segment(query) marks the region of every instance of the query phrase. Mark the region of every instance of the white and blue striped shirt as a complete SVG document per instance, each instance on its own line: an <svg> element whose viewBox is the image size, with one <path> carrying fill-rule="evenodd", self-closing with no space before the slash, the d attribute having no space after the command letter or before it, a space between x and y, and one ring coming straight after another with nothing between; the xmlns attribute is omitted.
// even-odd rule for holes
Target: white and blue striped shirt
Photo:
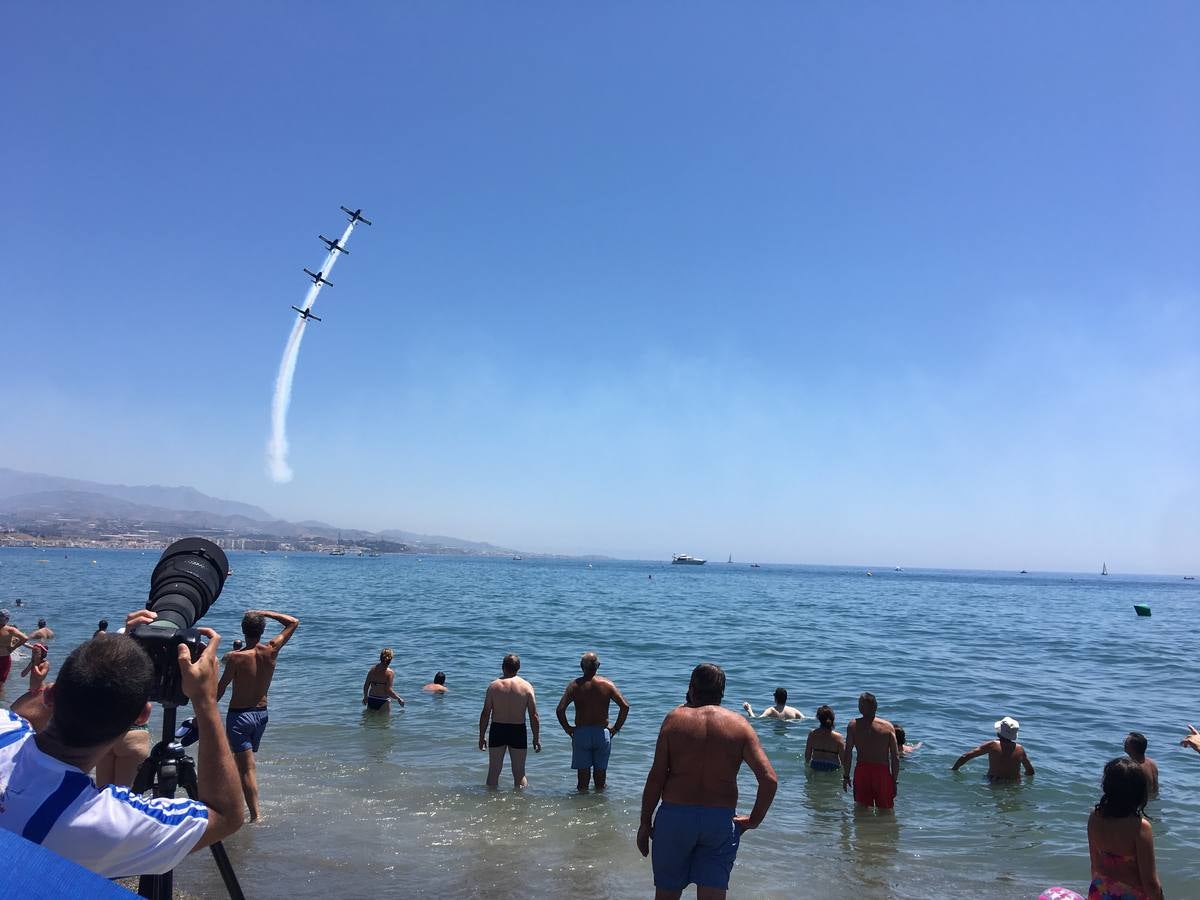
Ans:
<svg viewBox="0 0 1200 900"><path fill-rule="evenodd" d="M30 723L6 709L0 710L0 826L108 878L142 874L159 874L173 869L193 848L207 829L208 807L192 800L148 799L116 786L98 789L87 774L42 752L37 746Z"/></svg>

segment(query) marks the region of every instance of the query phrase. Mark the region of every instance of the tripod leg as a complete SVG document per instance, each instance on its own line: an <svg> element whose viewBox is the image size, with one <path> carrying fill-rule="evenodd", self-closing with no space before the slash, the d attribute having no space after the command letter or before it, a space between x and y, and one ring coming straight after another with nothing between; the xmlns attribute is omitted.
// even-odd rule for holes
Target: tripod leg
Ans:
<svg viewBox="0 0 1200 900"><path fill-rule="evenodd" d="M244 896L230 860L221 841L210 845L210 850L231 900L244 900ZM186 755L179 765L179 781L190 800L197 800L197 785L194 761ZM169 893L164 900L171 900Z"/></svg>

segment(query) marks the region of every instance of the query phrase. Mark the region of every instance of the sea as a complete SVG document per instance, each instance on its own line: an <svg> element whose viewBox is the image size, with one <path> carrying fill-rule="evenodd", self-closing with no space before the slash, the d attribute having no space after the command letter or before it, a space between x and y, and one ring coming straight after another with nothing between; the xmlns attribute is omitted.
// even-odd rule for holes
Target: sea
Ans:
<svg viewBox="0 0 1200 900"><path fill-rule="evenodd" d="M700 662L717 662L727 673L726 707L767 706L779 685L810 718L821 703L833 706L842 731L862 690L878 696L881 716L904 725L920 749L906 759L895 815L857 814L837 775L805 771L801 752L813 722L754 722L781 784L763 827L744 836L730 884L731 898L1033 898L1053 884L1085 892L1090 877L1085 827L1105 762L1120 754L1127 731L1143 731L1161 771L1161 797L1149 806L1166 897L1200 898L1200 755L1178 746L1189 722L1200 724L1200 581L1143 576L770 565L712 562L698 568L667 563L394 555L376 557L233 553L225 589L204 619L230 648L244 610L263 607L299 616L303 624L280 656L258 768L264 819L225 842L235 870L248 897L641 897L653 894L651 866L634 847L642 791L661 719L685 697L690 670ZM105 618L117 628L126 612L144 605L157 553L131 551L0 549L0 601L23 629L45 616L57 633L50 652L55 666ZM632 703L627 727L614 739L606 793L576 794L568 739L555 720L555 705L588 649ZM529 755L529 789L485 789L487 756L477 749L478 720L486 686L511 651L538 692L543 750ZM951 773L956 756L992 737L995 720L1013 715L1037 775L1019 784L989 785L983 759ZM408 704L387 714L363 711L361 683L383 647L393 648L396 686ZM226 896L215 863L200 852L176 870L176 886L201 898ZM436 697L421 690L437 670L446 671L449 693ZM742 770L740 809L750 810L755 779ZM19 686L10 681L2 703L14 700ZM1137 617L1136 603L1150 604L1152 617Z"/></svg>

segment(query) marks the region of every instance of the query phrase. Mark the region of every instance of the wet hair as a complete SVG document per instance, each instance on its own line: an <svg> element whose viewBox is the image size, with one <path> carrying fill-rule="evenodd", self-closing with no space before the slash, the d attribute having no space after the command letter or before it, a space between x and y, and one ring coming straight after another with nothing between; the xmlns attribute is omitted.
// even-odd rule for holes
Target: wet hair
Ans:
<svg viewBox="0 0 1200 900"><path fill-rule="evenodd" d="M863 692L858 699L858 704L860 712L867 716L869 709L869 714L877 713L878 705L876 697L871 692Z"/></svg>
<svg viewBox="0 0 1200 900"><path fill-rule="evenodd" d="M1102 781L1102 796L1094 810L1104 818L1124 818L1134 815L1143 816L1146 805L1149 799L1149 781L1141 765L1126 756L1110 760L1104 767Z"/></svg>
<svg viewBox="0 0 1200 900"><path fill-rule="evenodd" d="M719 705L723 699L726 683L726 677L724 672L719 666L709 663L702 663L694 668L689 685L689 693L692 703L697 706L710 705Z"/></svg>
<svg viewBox="0 0 1200 900"><path fill-rule="evenodd" d="M241 650L244 646L244 642L240 639L235 639L233 642L233 650Z"/></svg>
<svg viewBox="0 0 1200 900"><path fill-rule="evenodd" d="M68 655L53 686L51 726L67 746L82 748L95 747L107 743L124 733L142 713L154 683L154 667L147 652L129 636L113 634L87 640Z"/></svg>
<svg viewBox="0 0 1200 900"><path fill-rule="evenodd" d="M774 699L777 704L786 704L788 695L788 693L786 689L782 687L777 687L774 692Z"/></svg>
<svg viewBox="0 0 1200 900"><path fill-rule="evenodd" d="M894 724L894 730L898 747L902 749L906 741L906 733L904 727L898 724Z"/></svg>
<svg viewBox="0 0 1200 900"><path fill-rule="evenodd" d="M835 719L835 714L833 709L827 705L822 705L816 711L816 716L821 726L832 729Z"/></svg>
<svg viewBox="0 0 1200 900"><path fill-rule="evenodd" d="M581 657L580 666L583 671L592 674L596 673L600 665L600 660L598 654L590 650Z"/></svg>
<svg viewBox="0 0 1200 900"><path fill-rule="evenodd" d="M37 628L47 628L47 623L44 618L39 618L37 624Z"/></svg>
<svg viewBox="0 0 1200 900"><path fill-rule="evenodd" d="M253 644L258 642L262 635L265 628L265 618L261 615L248 612L243 616L241 625L243 633L248 643Z"/></svg>
<svg viewBox="0 0 1200 900"><path fill-rule="evenodd" d="M519 656L513 652L505 656L502 661L502 669L504 673L514 675L519 672L521 664Z"/></svg>
<svg viewBox="0 0 1200 900"><path fill-rule="evenodd" d="M444 672L440 671L435 673L433 679L433 683L439 685L444 685L446 681L446 676Z"/></svg>
<svg viewBox="0 0 1200 900"><path fill-rule="evenodd" d="M1148 741L1144 734L1136 731L1131 731L1126 739L1126 745L1135 753L1140 756L1144 756L1148 746Z"/></svg>
<svg viewBox="0 0 1200 900"><path fill-rule="evenodd" d="M394 656L393 651L389 648L383 648L380 653L380 662L384 664L390 664Z"/></svg>
<svg viewBox="0 0 1200 900"><path fill-rule="evenodd" d="M108 627L108 620L104 619L101 619L98 624L98 631L106 631Z"/></svg>

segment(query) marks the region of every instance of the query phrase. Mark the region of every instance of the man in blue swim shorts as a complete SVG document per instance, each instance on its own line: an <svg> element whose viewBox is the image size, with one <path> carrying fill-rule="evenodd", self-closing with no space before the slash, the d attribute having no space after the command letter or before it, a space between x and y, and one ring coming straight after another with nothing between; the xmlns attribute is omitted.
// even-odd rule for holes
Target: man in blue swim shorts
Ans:
<svg viewBox="0 0 1200 900"><path fill-rule="evenodd" d="M259 820L258 791L255 760L268 721L267 696L274 674L279 652L292 637L299 625L298 618L276 612L251 610L246 612L242 621L242 628L246 641L245 649L232 651L225 656L225 667L218 685L217 699L220 700L228 686L232 683L233 691L226 717L226 733L239 774L251 822ZM261 641L267 618L277 622L283 627L279 634L265 642Z"/></svg>
<svg viewBox="0 0 1200 900"><path fill-rule="evenodd" d="M726 678L722 668L706 662L693 670L685 704L669 713L661 726L653 762L645 786L636 845L643 856L652 854L656 900L675 900L689 884L697 884L697 900L724 898L742 834L761 825L777 791L777 777L752 727L744 717L721 707ZM737 815L737 772L745 759L759 783L755 803L749 815Z"/></svg>
<svg viewBox="0 0 1200 900"><path fill-rule="evenodd" d="M629 712L629 704L612 681L596 675L601 661L595 651L583 654L580 663L582 676L571 681L566 688L556 710L556 715L563 729L572 738L572 766L578 774L577 788L580 792L587 791L592 775L597 790L604 790L612 739L623 727ZM616 724L609 728L608 721L610 702L616 702L619 708ZM570 726L565 711L572 703L575 707L575 726Z"/></svg>

